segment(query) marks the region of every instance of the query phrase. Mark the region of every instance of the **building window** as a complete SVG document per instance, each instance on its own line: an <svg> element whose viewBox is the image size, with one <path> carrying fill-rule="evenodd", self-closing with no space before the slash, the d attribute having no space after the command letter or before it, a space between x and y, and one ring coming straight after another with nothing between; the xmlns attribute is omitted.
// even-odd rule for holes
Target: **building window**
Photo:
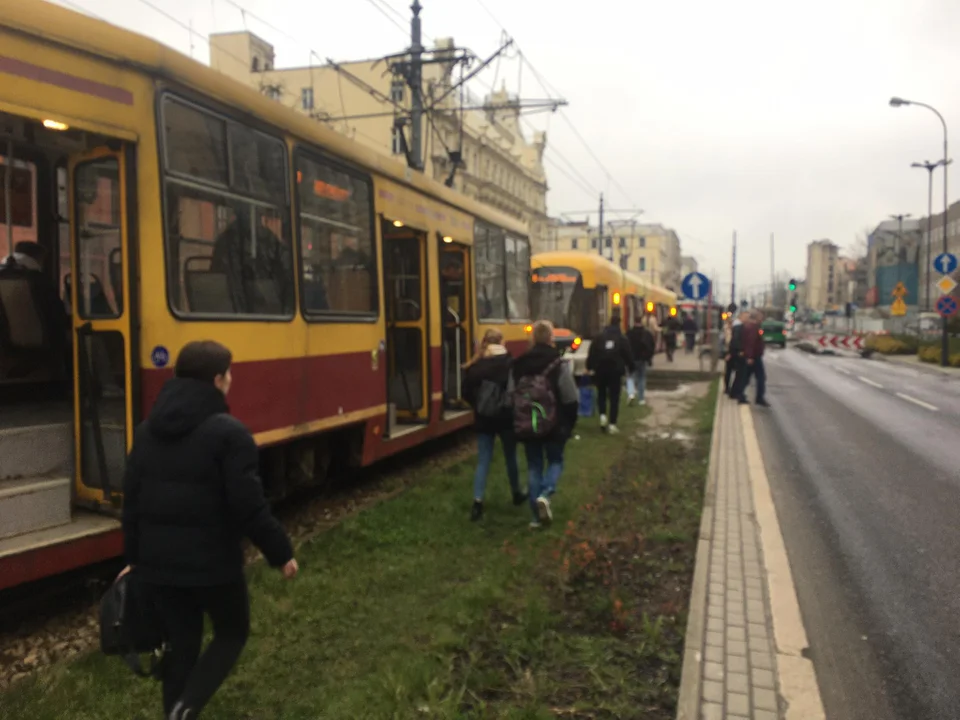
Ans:
<svg viewBox="0 0 960 720"><path fill-rule="evenodd" d="M251 66L253 72L259 72L260 68L260 58L257 56L253 56Z"/></svg>
<svg viewBox="0 0 960 720"><path fill-rule="evenodd" d="M612 238L608 237L606 238L605 239L605 247L607 248L611 248L612 246Z"/></svg>
<svg viewBox="0 0 960 720"><path fill-rule="evenodd" d="M403 143L402 128L393 126L392 131L391 150L394 155L398 155L403 153Z"/></svg>
<svg viewBox="0 0 960 720"><path fill-rule="evenodd" d="M376 315L378 303L376 254L372 229L372 201L371 182L368 177L342 169L329 162L298 156L297 163L302 280L301 298L304 314L308 316L327 315Z"/></svg>
<svg viewBox="0 0 960 720"><path fill-rule="evenodd" d="M290 318L294 311L292 241L289 217L286 146L281 140L168 97L163 105L167 274L171 308L182 315L243 315Z"/></svg>
<svg viewBox="0 0 960 720"><path fill-rule="evenodd" d="M405 86L403 80L395 80L391 82L390 92L390 96L392 103L401 104L404 102L405 94Z"/></svg>
<svg viewBox="0 0 960 720"><path fill-rule="evenodd" d="M592 249L596 249L597 247L597 239L593 238L595 239L591 239L591 247Z"/></svg>
<svg viewBox="0 0 960 720"><path fill-rule="evenodd" d="M646 246L646 238L644 237L639 237L639 247L641 248L645 248Z"/></svg>
<svg viewBox="0 0 960 720"><path fill-rule="evenodd" d="M571 249L575 249L574 250L578 248L578 240L574 237L571 241Z"/></svg>
<svg viewBox="0 0 960 720"><path fill-rule="evenodd" d="M619 247L621 248L625 248L627 247L626 238L624 237L620 237L619 240Z"/></svg>
<svg viewBox="0 0 960 720"><path fill-rule="evenodd" d="M302 109L306 111L310 111L314 109L314 92L312 86L307 88L302 88L301 93L301 99Z"/></svg>
<svg viewBox="0 0 960 720"><path fill-rule="evenodd" d="M640 257L638 263L638 268L640 272L645 272L646 270L646 258L644 257Z"/></svg>

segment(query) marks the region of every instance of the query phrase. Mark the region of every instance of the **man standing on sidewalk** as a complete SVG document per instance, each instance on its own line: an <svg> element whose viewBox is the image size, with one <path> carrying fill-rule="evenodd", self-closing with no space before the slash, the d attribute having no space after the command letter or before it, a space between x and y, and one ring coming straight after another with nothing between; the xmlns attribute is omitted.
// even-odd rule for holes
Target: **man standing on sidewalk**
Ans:
<svg viewBox="0 0 960 720"><path fill-rule="evenodd" d="M743 366L738 374L737 391L735 396L740 404L747 404L746 389L751 377L756 377L756 404L763 407L769 407L765 397L765 368L763 362L764 344L761 326L762 315L755 310L750 316L749 320L743 324L741 341L743 350Z"/></svg>

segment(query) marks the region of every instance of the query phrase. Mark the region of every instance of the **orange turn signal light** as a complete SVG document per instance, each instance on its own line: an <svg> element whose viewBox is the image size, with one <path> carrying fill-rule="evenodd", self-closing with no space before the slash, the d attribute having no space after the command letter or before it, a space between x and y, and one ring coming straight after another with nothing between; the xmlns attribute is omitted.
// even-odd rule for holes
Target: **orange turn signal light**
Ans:
<svg viewBox="0 0 960 720"><path fill-rule="evenodd" d="M571 350L575 351L580 347L582 343L582 339L579 337L575 337L571 345Z"/></svg>

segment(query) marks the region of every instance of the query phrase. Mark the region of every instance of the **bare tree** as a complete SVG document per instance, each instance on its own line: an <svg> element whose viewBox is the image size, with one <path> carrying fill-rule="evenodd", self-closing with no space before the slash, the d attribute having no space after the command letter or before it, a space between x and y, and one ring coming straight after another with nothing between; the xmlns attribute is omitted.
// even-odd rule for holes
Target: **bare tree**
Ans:
<svg viewBox="0 0 960 720"><path fill-rule="evenodd" d="M868 249L869 237L873 228L867 227L857 233L855 240L843 250L852 259L856 259L865 258L868 253Z"/></svg>

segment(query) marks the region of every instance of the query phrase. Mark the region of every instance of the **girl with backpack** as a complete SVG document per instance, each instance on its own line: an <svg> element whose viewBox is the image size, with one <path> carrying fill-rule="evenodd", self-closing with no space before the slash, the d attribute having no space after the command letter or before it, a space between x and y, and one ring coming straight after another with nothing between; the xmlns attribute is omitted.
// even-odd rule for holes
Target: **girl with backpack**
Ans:
<svg viewBox="0 0 960 720"><path fill-rule="evenodd" d="M513 416L507 393L507 386L512 359L504 345L502 333L494 329L487 329L477 354L466 367L463 388L463 397L473 407L475 416L474 426L478 440L478 462L474 482L474 500L471 512L471 521L482 519L486 485L497 435L501 439L514 505L523 505L528 495L520 490L516 452L516 442L513 431Z"/></svg>

